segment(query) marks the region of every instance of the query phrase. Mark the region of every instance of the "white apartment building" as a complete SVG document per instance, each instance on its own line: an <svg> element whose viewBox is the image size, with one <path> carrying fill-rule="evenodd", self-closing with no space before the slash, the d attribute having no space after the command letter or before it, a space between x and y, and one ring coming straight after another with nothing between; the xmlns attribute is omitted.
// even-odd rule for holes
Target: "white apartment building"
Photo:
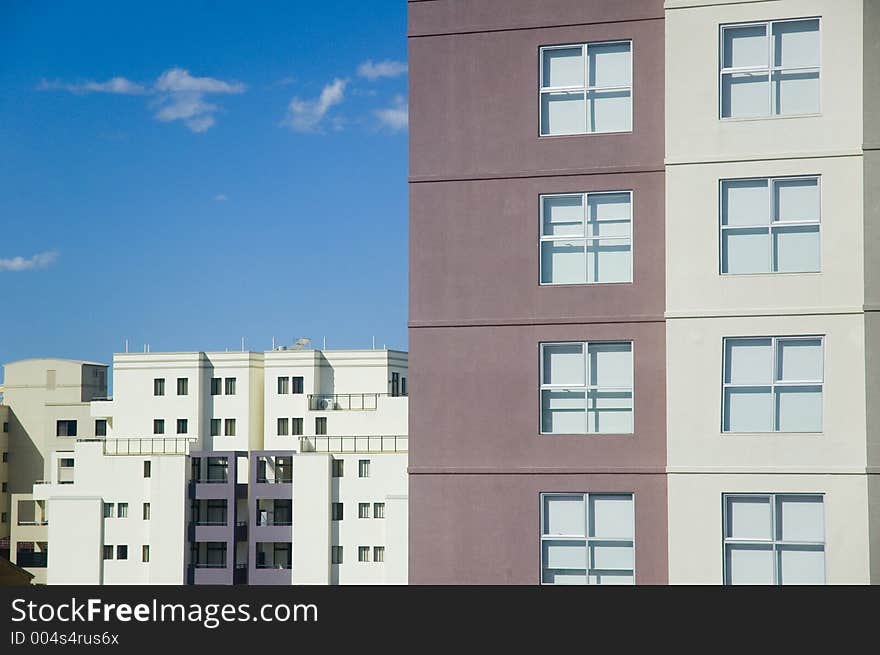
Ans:
<svg viewBox="0 0 880 655"><path fill-rule="evenodd" d="M407 353L384 350L323 351L306 349L280 349L267 352L117 353L113 361L113 398L99 398L81 408L91 429L87 439L70 439L51 453L24 506L17 539L34 542L34 550L51 552L38 582L80 584L377 584L407 582ZM57 410L46 409L53 421Z"/></svg>

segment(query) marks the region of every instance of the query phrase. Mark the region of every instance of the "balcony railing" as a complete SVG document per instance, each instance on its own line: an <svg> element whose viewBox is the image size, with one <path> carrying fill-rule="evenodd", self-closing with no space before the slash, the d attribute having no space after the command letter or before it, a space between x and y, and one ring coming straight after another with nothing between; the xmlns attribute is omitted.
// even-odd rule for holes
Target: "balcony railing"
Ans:
<svg viewBox="0 0 880 655"><path fill-rule="evenodd" d="M400 435L396 436L317 436L299 437L299 452L342 453L368 453L391 452L408 452L408 436Z"/></svg>
<svg viewBox="0 0 880 655"><path fill-rule="evenodd" d="M225 518L221 520L212 520L208 519L204 520L196 520L192 523L197 526L211 526L215 527L222 526L226 526L228 522Z"/></svg>
<svg viewBox="0 0 880 655"><path fill-rule="evenodd" d="M309 409L313 411L330 411L339 410L362 411L372 411L377 409L379 395L386 395L388 394L370 393L363 393L361 394L310 394L308 397L309 405Z"/></svg>
<svg viewBox="0 0 880 655"><path fill-rule="evenodd" d="M219 569L228 568L225 562L220 563L204 562L195 562L192 567L199 569Z"/></svg>
<svg viewBox="0 0 880 655"><path fill-rule="evenodd" d="M276 512L266 512L258 511L257 521L256 525L263 527L286 527L292 525L292 515L288 513L281 514L276 517Z"/></svg>
<svg viewBox="0 0 880 655"><path fill-rule="evenodd" d="M108 455L132 456L155 455L185 455L189 454L190 445L197 440L193 437L154 437L132 438L112 438L94 438L78 439L79 442L103 442L103 454Z"/></svg>
<svg viewBox="0 0 880 655"><path fill-rule="evenodd" d="M292 476L284 476L272 478L265 476L257 476L257 483L264 484L288 484L292 483Z"/></svg>
<svg viewBox="0 0 880 655"><path fill-rule="evenodd" d="M31 568L45 568L47 565L47 553L43 552L37 552L19 551L17 554L17 560L16 564L20 567Z"/></svg>

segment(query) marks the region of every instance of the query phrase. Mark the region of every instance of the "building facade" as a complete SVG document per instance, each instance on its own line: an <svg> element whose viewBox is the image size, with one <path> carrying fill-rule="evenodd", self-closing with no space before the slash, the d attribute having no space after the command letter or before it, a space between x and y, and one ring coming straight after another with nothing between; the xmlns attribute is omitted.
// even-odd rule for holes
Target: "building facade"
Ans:
<svg viewBox="0 0 880 655"><path fill-rule="evenodd" d="M411 270L410 333L415 388L412 409L410 580L415 583L866 583L880 580L880 510L876 413L878 333L880 121L874 108L880 95L879 5L871 0L685 0L610 2L473 0L409 2Z"/></svg>
<svg viewBox="0 0 880 655"><path fill-rule="evenodd" d="M662 1L616 2L473 0L463 12L458 1L409 3L411 284L410 341L414 395L410 415L410 581L417 584L662 583L667 582L665 345L664 314L664 19Z"/></svg>

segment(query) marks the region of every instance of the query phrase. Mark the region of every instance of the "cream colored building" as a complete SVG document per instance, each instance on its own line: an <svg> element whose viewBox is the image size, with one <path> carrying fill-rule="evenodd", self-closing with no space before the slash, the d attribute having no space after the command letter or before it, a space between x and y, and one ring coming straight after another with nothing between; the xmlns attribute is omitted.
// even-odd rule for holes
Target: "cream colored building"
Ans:
<svg viewBox="0 0 880 655"><path fill-rule="evenodd" d="M801 582L880 583L880 435L877 412L878 298L880 291L880 114L875 110L880 96L880 3L860 0L771 0L752 2L666 0L666 106L667 399L670 583Z"/></svg>

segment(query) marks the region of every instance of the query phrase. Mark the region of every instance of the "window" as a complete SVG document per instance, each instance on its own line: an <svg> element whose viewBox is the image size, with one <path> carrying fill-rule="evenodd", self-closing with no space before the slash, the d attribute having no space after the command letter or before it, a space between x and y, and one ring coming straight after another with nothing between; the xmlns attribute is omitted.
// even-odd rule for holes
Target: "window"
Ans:
<svg viewBox="0 0 880 655"><path fill-rule="evenodd" d="M373 518L380 519L385 519L384 515L385 503L378 502L373 504Z"/></svg>
<svg viewBox="0 0 880 655"><path fill-rule="evenodd" d="M315 422L315 431L316 435L327 435L327 417L316 417Z"/></svg>
<svg viewBox="0 0 880 655"><path fill-rule="evenodd" d="M113 545L103 545L103 560L113 560Z"/></svg>
<svg viewBox="0 0 880 655"><path fill-rule="evenodd" d="M289 420L286 418L277 418L277 435L282 436L287 436L289 433Z"/></svg>
<svg viewBox="0 0 880 655"><path fill-rule="evenodd" d="M150 520L151 516L151 506L149 502L144 502L142 509L142 516L143 520Z"/></svg>
<svg viewBox="0 0 880 655"><path fill-rule="evenodd" d="M408 395L407 384L407 378L402 376L401 381L401 394L402 396L406 396Z"/></svg>
<svg viewBox="0 0 880 655"><path fill-rule="evenodd" d="M358 473L360 478L365 478L370 476L370 459L363 459L359 461L359 469Z"/></svg>
<svg viewBox="0 0 880 655"><path fill-rule="evenodd" d="M123 503L119 502L117 506L117 518L127 518L128 514L128 503Z"/></svg>
<svg viewBox="0 0 880 655"><path fill-rule="evenodd" d="M334 564L343 564L343 546L331 546L331 562Z"/></svg>
<svg viewBox="0 0 880 655"><path fill-rule="evenodd" d="M343 503L335 502L331 504L331 512L332 520L338 521L343 520L344 516L344 508Z"/></svg>
<svg viewBox="0 0 880 655"><path fill-rule="evenodd" d="M103 518L112 518L114 514L114 503L103 503Z"/></svg>
<svg viewBox="0 0 880 655"><path fill-rule="evenodd" d="M77 420L58 420L56 423L56 436L61 437L73 437L77 436Z"/></svg>
<svg viewBox="0 0 880 655"><path fill-rule="evenodd" d="M287 377L277 377L277 394L289 394L289 383L290 379Z"/></svg>
<svg viewBox="0 0 880 655"><path fill-rule="evenodd" d="M128 550L127 545L118 545L116 548L116 560L128 560Z"/></svg>
<svg viewBox="0 0 880 655"><path fill-rule="evenodd" d="M3 422L2 427L2 429L4 433L8 433L9 431L9 423L7 422Z"/></svg>
<svg viewBox="0 0 880 655"><path fill-rule="evenodd" d="M726 494L724 498L724 584L825 584L824 512L822 495L787 494Z"/></svg>
<svg viewBox="0 0 880 655"><path fill-rule="evenodd" d="M224 423L225 431L225 436L236 436L236 419L225 419L225 425Z"/></svg>
<svg viewBox="0 0 880 655"><path fill-rule="evenodd" d="M235 395L236 391L236 378L225 378L225 395Z"/></svg>
<svg viewBox="0 0 880 655"><path fill-rule="evenodd" d="M217 418L212 418L210 421L210 436L214 437L221 435L221 419Z"/></svg>
<svg viewBox="0 0 880 655"><path fill-rule="evenodd" d="M721 118L739 118L813 114L818 113L820 108L820 22L818 18L721 26L721 67L720 76L721 98Z"/></svg>
<svg viewBox="0 0 880 655"><path fill-rule="evenodd" d="M631 41L554 46L541 48L540 95L540 136L582 134L609 132L628 132L632 130L632 92Z"/></svg>
<svg viewBox="0 0 880 655"><path fill-rule="evenodd" d="M221 378L211 378L211 395L221 395L222 383Z"/></svg>
<svg viewBox="0 0 880 655"><path fill-rule="evenodd" d="M8 455L9 455L8 451L4 451L2 454L2 461L3 463L7 463L9 459Z"/></svg>
<svg viewBox="0 0 880 655"><path fill-rule="evenodd" d="M358 503L358 515L360 519L366 519L370 518L370 503Z"/></svg>
<svg viewBox="0 0 880 655"><path fill-rule="evenodd" d="M379 563L384 562L384 553L385 549L384 546L373 546L373 562Z"/></svg>
<svg viewBox="0 0 880 655"><path fill-rule="evenodd" d="M391 376L391 396L396 397L400 395L400 376L399 372L392 372Z"/></svg>
<svg viewBox="0 0 880 655"><path fill-rule="evenodd" d="M143 462L143 477L146 478L150 478L151 476L151 461L147 461L149 460Z"/></svg>
<svg viewBox="0 0 880 655"><path fill-rule="evenodd" d="M95 419L95 437L103 437L107 435L107 419Z"/></svg>
<svg viewBox="0 0 880 655"><path fill-rule="evenodd" d="M632 342L575 342L577 343L541 344L542 375L541 382L541 432L547 434L587 434L598 433L631 434L633 430Z"/></svg>
<svg viewBox="0 0 880 655"><path fill-rule="evenodd" d="M540 239L540 284L585 284L632 282L632 193L628 191L617 192L585 193L541 196L540 201L541 234Z"/></svg>
<svg viewBox="0 0 880 655"><path fill-rule="evenodd" d="M723 432L821 432L823 418L823 382L824 338L817 336L804 337L724 338L723 406L722 427Z"/></svg>
<svg viewBox="0 0 880 655"><path fill-rule="evenodd" d="M188 378L177 378L177 395L184 396L188 395Z"/></svg>
<svg viewBox="0 0 880 655"><path fill-rule="evenodd" d="M358 546L358 562L369 562L369 554L370 548L367 546Z"/></svg>
<svg viewBox="0 0 880 655"><path fill-rule="evenodd" d="M2 482L2 484L0 484L0 491L3 491L1 492L6 493L8 490L8 483L6 482Z"/></svg>
<svg viewBox="0 0 880 655"><path fill-rule="evenodd" d="M59 468L72 468L75 466L75 462L74 458L61 458L59 461Z"/></svg>
<svg viewBox="0 0 880 655"><path fill-rule="evenodd" d="M338 459L332 459L332 477L343 477L344 473L344 460Z"/></svg>
<svg viewBox="0 0 880 655"><path fill-rule="evenodd" d="M223 483L228 482L228 457L207 457L207 481L214 483Z"/></svg>
<svg viewBox="0 0 880 655"><path fill-rule="evenodd" d="M634 504L632 494L555 494L542 494L542 518L541 555L543 584L634 584Z"/></svg>
<svg viewBox="0 0 880 655"><path fill-rule="evenodd" d="M157 435L164 434L165 429L163 424L165 423L163 419L154 419L153 424L153 433Z"/></svg>
<svg viewBox="0 0 880 655"><path fill-rule="evenodd" d="M721 274L818 272L820 268L820 186L818 177L775 178L722 180L720 190Z"/></svg>
<svg viewBox="0 0 880 655"><path fill-rule="evenodd" d="M4 512L0 513L0 523L8 523L8 514L7 512Z"/></svg>
<svg viewBox="0 0 880 655"><path fill-rule="evenodd" d="M302 376L296 376L292 378L292 394L304 394L304 381Z"/></svg>
<svg viewBox="0 0 880 655"><path fill-rule="evenodd" d="M292 422L291 429L292 427L291 435L303 435L303 418L299 417L300 418L292 418Z"/></svg>
<svg viewBox="0 0 880 655"><path fill-rule="evenodd" d="M165 396L165 378L155 378L154 381L154 396Z"/></svg>
<svg viewBox="0 0 880 655"><path fill-rule="evenodd" d="M188 434L188 419L177 419L177 425L176 423L177 430L177 434Z"/></svg>
<svg viewBox="0 0 880 655"><path fill-rule="evenodd" d="M148 545L143 545L142 548L142 562L147 563L150 561L150 546Z"/></svg>

